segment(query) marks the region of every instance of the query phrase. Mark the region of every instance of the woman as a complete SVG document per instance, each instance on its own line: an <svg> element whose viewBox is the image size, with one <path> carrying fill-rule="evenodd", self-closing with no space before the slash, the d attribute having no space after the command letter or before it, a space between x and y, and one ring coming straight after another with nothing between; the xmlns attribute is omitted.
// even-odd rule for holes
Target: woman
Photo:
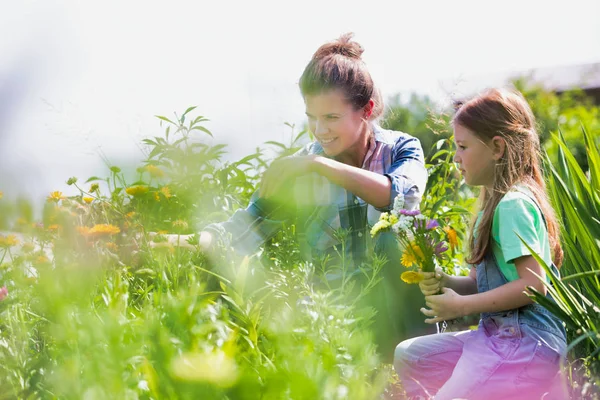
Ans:
<svg viewBox="0 0 600 400"><path fill-rule="evenodd" d="M361 56L363 48L351 39L352 34L345 34L337 40L322 45L313 56L300 78L299 86L305 102L309 126L315 140L296 154L275 161L264 174L258 190L246 209L236 211L228 221L207 226L200 234L200 246L205 249L213 247L217 241L243 254L252 253L280 230L284 221L294 220L302 253L306 261L328 259L343 263L346 271L356 271L356 267L366 261L370 239L368 226L376 223L381 212L390 210L397 195L404 195L407 208L417 208L426 184L427 176L422 149L418 139L404 133L384 130L374 122L383 112L383 103ZM372 292L369 302L377 311L376 334L381 354L391 360L395 344L404 338L431 332L433 328L425 324L418 310L424 303L417 287L404 284L399 279L399 272L393 269L400 257L395 237L382 235L375 244L376 252L385 254L389 262L384 266L381 283ZM170 243L188 247L187 236L172 236L168 238ZM327 279L334 281L340 274L328 273ZM345 235L339 235L340 228L345 231Z"/></svg>

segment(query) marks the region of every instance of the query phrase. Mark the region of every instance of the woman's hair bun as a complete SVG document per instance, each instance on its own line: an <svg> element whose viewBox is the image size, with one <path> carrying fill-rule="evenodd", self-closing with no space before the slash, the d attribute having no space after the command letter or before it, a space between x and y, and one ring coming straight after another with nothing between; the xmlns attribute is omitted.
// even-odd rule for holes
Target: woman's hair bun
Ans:
<svg viewBox="0 0 600 400"><path fill-rule="evenodd" d="M336 40L327 43L321 46L314 55L312 59L319 59L330 55L337 54L347 57L357 59L361 59L361 56L364 50L360 44L351 40L354 33L346 33Z"/></svg>

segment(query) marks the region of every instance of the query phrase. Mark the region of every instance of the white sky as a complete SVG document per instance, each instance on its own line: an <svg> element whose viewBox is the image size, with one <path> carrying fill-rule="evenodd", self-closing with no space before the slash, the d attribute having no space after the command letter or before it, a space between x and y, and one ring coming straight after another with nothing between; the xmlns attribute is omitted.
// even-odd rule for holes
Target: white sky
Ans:
<svg viewBox="0 0 600 400"><path fill-rule="evenodd" d="M449 93L498 83L498 79L510 71L600 61L600 0L557 2L532 0L484 1L329 1L325 0L287 1L111 1L94 2L71 0L18 1L0 0L0 189L7 197L19 193L40 196L52 190L69 191L64 182L73 174L83 180L93 174L106 175L99 153L118 165L130 157L141 158L140 139L162 133L154 114L171 115L195 104L198 112L212 120L205 125L216 135L213 143L230 143L231 158L246 155L266 140L285 141L290 134L283 122L304 123L304 105L296 84L300 75L316 48L350 30L365 49L363 57L385 97L417 90L444 101Z"/></svg>

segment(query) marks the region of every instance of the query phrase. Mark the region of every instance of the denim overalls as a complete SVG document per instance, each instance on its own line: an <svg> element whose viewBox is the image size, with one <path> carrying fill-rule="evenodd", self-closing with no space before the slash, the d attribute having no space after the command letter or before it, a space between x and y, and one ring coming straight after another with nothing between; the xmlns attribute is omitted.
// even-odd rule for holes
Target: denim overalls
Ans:
<svg viewBox="0 0 600 400"><path fill-rule="evenodd" d="M542 306L534 303L514 310L492 313L482 313L477 330L430 335L403 341L396 349L394 364L406 392L412 398L427 398L434 395L437 400L456 399L524 399L528 400L539 399L548 392L544 399L566 399L559 369L566 352L566 333L560 320ZM480 294L507 283L491 252L477 267L477 281Z"/></svg>

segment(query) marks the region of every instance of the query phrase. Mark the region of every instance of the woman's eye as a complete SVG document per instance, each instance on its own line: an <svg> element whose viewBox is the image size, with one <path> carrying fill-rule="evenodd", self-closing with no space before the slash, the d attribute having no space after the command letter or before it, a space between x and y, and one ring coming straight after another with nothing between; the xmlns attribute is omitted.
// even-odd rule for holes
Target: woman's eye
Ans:
<svg viewBox="0 0 600 400"><path fill-rule="evenodd" d="M336 116L327 116L326 118L329 120L336 120L340 117Z"/></svg>

